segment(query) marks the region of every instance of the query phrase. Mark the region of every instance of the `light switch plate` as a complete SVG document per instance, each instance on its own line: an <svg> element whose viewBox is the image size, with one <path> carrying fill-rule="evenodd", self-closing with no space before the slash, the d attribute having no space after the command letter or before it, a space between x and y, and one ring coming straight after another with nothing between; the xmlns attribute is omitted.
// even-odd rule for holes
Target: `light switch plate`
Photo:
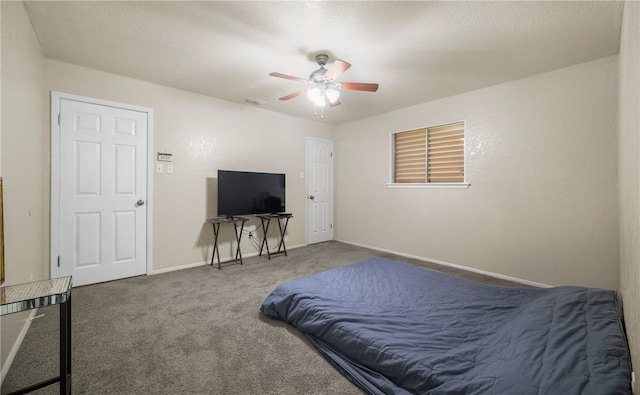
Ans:
<svg viewBox="0 0 640 395"><path fill-rule="evenodd" d="M164 169L164 165L159 163L159 164L156 165L156 173L163 173Z"/></svg>

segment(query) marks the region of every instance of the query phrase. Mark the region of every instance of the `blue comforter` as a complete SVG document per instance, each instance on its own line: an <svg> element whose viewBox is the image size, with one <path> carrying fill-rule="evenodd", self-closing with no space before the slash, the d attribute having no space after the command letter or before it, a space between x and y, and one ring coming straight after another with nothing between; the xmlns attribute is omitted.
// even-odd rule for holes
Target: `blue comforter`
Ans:
<svg viewBox="0 0 640 395"><path fill-rule="evenodd" d="M579 287L535 288L515 288L491 286L380 258L372 258L365 261L285 283L277 287L263 302L260 310L271 318L284 321L300 330L340 372L370 394L592 394L631 394L630 354L616 304L616 294L612 291Z"/></svg>

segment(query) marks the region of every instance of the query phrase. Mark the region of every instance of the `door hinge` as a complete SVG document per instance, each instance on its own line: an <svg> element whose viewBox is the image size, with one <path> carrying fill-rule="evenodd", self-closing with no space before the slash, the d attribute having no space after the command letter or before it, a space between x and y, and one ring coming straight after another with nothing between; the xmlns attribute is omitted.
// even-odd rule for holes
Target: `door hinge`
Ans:
<svg viewBox="0 0 640 395"><path fill-rule="evenodd" d="M57 259L57 267L60 267L60 256L58 256Z"/></svg>
<svg viewBox="0 0 640 395"><path fill-rule="evenodd" d="M333 227L332 222L330 225L330 229L334 228Z"/></svg>
<svg viewBox="0 0 640 395"><path fill-rule="evenodd" d="M58 116L58 125L61 125L61 113L59 113Z"/></svg>
<svg viewBox="0 0 640 395"><path fill-rule="evenodd" d="M331 152L330 155L330 157L333 157L333 152Z"/></svg>

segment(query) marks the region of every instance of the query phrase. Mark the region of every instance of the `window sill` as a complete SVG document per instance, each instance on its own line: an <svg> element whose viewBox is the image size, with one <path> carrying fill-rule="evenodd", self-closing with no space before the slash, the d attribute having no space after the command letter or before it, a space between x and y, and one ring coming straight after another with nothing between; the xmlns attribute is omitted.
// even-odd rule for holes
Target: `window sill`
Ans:
<svg viewBox="0 0 640 395"><path fill-rule="evenodd" d="M469 183L387 183L386 186L390 188L402 188L435 189L468 189L470 185Z"/></svg>

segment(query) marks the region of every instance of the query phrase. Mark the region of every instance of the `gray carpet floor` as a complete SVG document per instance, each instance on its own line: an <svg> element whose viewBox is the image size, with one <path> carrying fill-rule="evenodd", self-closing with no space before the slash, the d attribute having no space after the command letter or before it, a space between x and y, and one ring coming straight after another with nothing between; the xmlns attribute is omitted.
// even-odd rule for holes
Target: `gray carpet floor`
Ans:
<svg viewBox="0 0 640 395"><path fill-rule="evenodd" d="M72 292L72 380L74 394L362 394L362 392L334 369L297 330L265 317L258 311L262 301L280 283L336 267L358 262L373 256L379 256L420 266L473 280L498 285L519 286L503 280L337 242L329 242L290 250L288 256L278 255L269 260L264 257L252 257L244 260L244 265L223 266L222 270L207 265L158 275L137 277L93 285L74 288ZM43 317L34 320L2 386L1 394L56 376L58 367L58 305L38 310ZM34 392L40 394L58 394L58 384Z"/></svg>

